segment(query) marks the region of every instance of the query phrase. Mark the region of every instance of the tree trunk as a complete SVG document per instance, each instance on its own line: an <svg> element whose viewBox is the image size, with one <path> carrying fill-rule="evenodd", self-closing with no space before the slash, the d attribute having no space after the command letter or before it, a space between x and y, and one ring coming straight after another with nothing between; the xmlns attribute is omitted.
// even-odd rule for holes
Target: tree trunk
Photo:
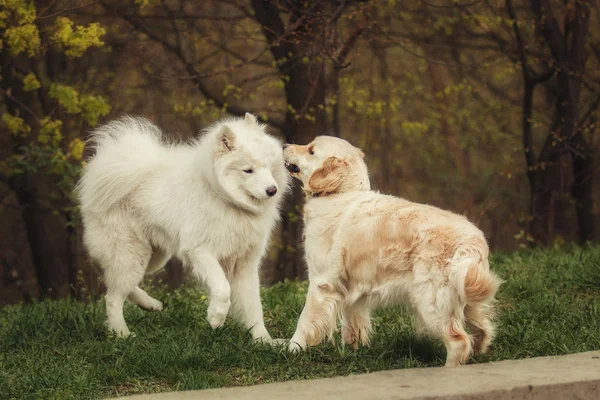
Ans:
<svg viewBox="0 0 600 400"><path fill-rule="evenodd" d="M305 64L296 62L289 74L289 80L285 90L287 102L293 111L288 111L286 115L286 140L291 143L308 144L327 123L325 114L319 106L325 103L325 71L322 63ZM279 282L285 279L305 278L305 272L302 248L302 240L303 222L301 210L303 202L303 194L300 183L295 180L293 190L284 207L282 241L282 248L280 252L276 278Z"/></svg>
<svg viewBox="0 0 600 400"><path fill-rule="evenodd" d="M379 158L379 176L377 180L377 189L389 193L391 190L392 176L394 172L394 167L392 164L393 143L389 120L391 115L390 106L390 92L387 88L389 74L388 55L385 47L379 40L372 40L371 45L371 49L378 62L380 79L386 88L381 94L381 98L385 102L387 114L381 122L377 122L374 129L375 137L378 142ZM386 18L386 22L389 23L389 18Z"/></svg>
<svg viewBox="0 0 600 400"><path fill-rule="evenodd" d="M15 190L21 211L21 216L23 221L40 291L40 297L60 298L63 294L61 289L65 267L64 262L67 255L60 244L66 242L63 227L67 226L63 218L52 215L40 209L35 191L29 186L30 178L19 179L20 182L15 184Z"/></svg>
<svg viewBox="0 0 600 400"><path fill-rule="evenodd" d="M571 188L571 194L575 201L578 224L578 243L583 244L589 241L593 240L595 231L593 207L593 190L594 162L595 150L593 144L593 133L596 128L598 108L600 105L600 94L583 118L577 134L572 142L573 152L574 157L573 162L573 184Z"/></svg>
<svg viewBox="0 0 600 400"><path fill-rule="evenodd" d="M448 119L443 115L448 113L448 109L451 101L457 101L450 99L444 99L436 101L434 105L442 115L440 122L440 129L444 137L456 171L461 178L463 187L461 191L461 202L465 215L471 220L476 217L476 203L473 191L469 186L471 180L470 176L471 172L469 153L460 147L459 140L460 135L452 125L448 123ZM442 91L447 87L454 83L449 71L447 67L436 63L428 62L427 69L430 78L433 91L433 95ZM425 46L424 50L431 58L435 57L434 49Z"/></svg>
<svg viewBox="0 0 600 400"><path fill-rule="evenodd" d="M590 11L588 2L570 1L565 8L563 19L560 25L554 16L549 1L531 0L531 6L536 15L538 25L557 65L556 83L557 91L553 122L540 154L535 175L535 190L531 198L532 212L531 234L540 244L550 244L557 235L568 238L572 230L572 195L580 196L580 201L577 205L577 220L580 225L583 217L591 214L591 188L585 179L589 166L577 158L570 148L571 142L577 137L580 109L580 100L581 80L585 70L586 58L585 45L588 33ZM583 232L592 228L587 223L584 227L579 226L580 238ZM572 173L576 171L578 176L575 181Z"/></svg>
<svg viewBox="0 0 600 400"><path fill-rule="evenodd" d="M573 161L573 172L574 178L571 193L575 201L578 224L578 240L579 244L584 244L589 241L593 240L595 231L593 209L593 152L589 144L590 151L586 152L585 156L576 155Z"/></svg>
<svg viewBox="0 0 600 400"><path fill-rule="evenodd" d="M37 177L25 173L11 179L10 186L15 193L19 204L21 216L25 229L28 243L40 291L40 297L47 297L56 298L62 296L61 287L65 280L66 240L66 222L62 216L54 215L45 209L40 199L40 191L47 190L43 177ZM1 84L4 91L12 94L13 97L27 103L30 109L43 111L43 107L37 103L37 98L31 93L23 92L21 80L12 77L14 66L5 56L0 58L4 76ZM7 111L14 115L20 115L31 128L34 136L38 123L33 116L21 109L21 106L5 96ZM30 138L17 137L13 136L12 141L13 154L18 154ZM23 66L29 65L28 60ZM16 62L24 61L18 58Z"/></svg>
<svg viewBox="0 0 600 400"><path fill-rule="evenodd" d="M546 157L544 162L539 162L536 177L536 189L531 200L532 219L531 226L531 234L535 241L543 245L551 244L557 236L567 239L571 234L571 207L569 195L569 188L571 184L570 157L567 153L554 155L550 157Z"/></svg>
<svg viewBox="0 0 600 400"><path fill-rule="evenodd" d="M288 105L283 133L287 142L305 144L311 141L327 124L323 107L325 103L325 71L323 62L317 59L318 51L313 47L321 32L319 3L303 4L306 2L299 0L289 2L285 8L291 13L289 24L292 28L285 27L276 3L268 0L251 0L257 22L262 26L264 35L270 46L270 50L274 58L278 63L280 72L288 77L285 87L285 95ZM294 187L284 206L282 227L281 246L275 278L278 282L287 279L303 278L305 273L302 249L302 225L301 208L303 194L298 182L294 182ZM311 16L307 17L306 11L310 11Z"/></svg>

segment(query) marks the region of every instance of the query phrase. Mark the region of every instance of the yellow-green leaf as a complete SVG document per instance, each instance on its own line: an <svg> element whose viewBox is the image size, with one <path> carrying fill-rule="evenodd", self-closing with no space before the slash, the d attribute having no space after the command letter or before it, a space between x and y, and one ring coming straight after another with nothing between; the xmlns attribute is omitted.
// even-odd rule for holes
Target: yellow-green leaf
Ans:
<svg viewBox="0 0 600 400"><path fill-rule="evenodd" d="M83 96L80 102L80 106L82 110L83 115L89 125L93 127L97 125L99 117L108 115L111 109L110 105L106 101L103 97L99 96Z"/></svg>
<svg viewBox="0 0 600 400"><path fill-rule="evenodd" d="M105 44L100 38L107 32L99 23L91 23L86 27L81 25L74 27L74 22L65 17L59 17L56 21L56 30L51 40L56 44L61 45L65 47L65 54L69 57L81 57L89 47L100 47Z"/></svg>
<svg viewBox="0 0 600 400"><path fill-rule="evenodd" d="M61 130L63 122L59 120L51 120L50 117L46 117L41 120L41 126L40 133L38 137L38 142L45 144L51 143L55 147L59 145L62 139L62 135Z"/></svg>
<svg viewBox="0 0 600 400"><path fill-rule="evenodd" d="M30 73L23 78L23 85L24 83L23 89L26 91L31 91L39 89L41 85L35 74L31 73Z"/></svg>
<svg viewBox="0 0 600 400"><path fill-rule="evenodd" d="M81 160L83 155L84 147L85 143L80 139L78 138L74 138L69 144L69 152L70 154L72 159L77 160Z"/></svg>
<svg viewBox="0 0 600 400"><path fill-rule="evenodd" d="M40 48L40 39L37 27L33 24L26 24L20 26L8 28L4 34L4 38L8 46L9 52L12 55L16 55L27 51L28 56L32 57L36 55Z"/></svg>
<svg viewBox="0 0 600 400"><path fill-rule="evenodd" d="M65 108L68 113L77 113L81 112L81 108L79 106L79 95L77 91L73 88L69 86L58 84L51 84L49 92L50 97L58 101L61 106Z"/></svg>
<svg viewBox="0 0 600 400"><path fill-rule="evenodd" d="M24 136L30 133L31 129L25 122L22 118L12 115L8 113L4 113L2 116L2 120L6 125L10 133L16 136L19 135Z"/></svg>

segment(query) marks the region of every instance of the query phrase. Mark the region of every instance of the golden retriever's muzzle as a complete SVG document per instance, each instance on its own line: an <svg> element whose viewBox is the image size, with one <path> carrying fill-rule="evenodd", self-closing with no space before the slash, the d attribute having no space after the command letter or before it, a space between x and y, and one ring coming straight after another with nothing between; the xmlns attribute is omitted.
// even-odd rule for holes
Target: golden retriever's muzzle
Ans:
<svg viewBox="0 0 600 400"><path fill-rule="evenodd" d="M285 161L285 166L287 170L291 173L299 173L300 171L300 169L296 164L290 163L286 160ZM284 151L291 145L287 144L283 144L283 146L282 146Z"/></svg>
<svg viewBox="0 0 600 400"><path fill-rule="evenodd" d="M300 168L295 164L290 164L286 163L285 165L288 171L292 173L298 173L300 172Z"/></svg>

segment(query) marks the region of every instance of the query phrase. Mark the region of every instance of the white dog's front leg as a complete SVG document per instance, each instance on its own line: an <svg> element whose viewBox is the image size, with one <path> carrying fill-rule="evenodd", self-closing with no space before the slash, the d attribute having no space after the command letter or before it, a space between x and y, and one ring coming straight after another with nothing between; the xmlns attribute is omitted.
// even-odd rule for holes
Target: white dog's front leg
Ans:
<svg viewBox="0 0 600 400"><path fill-rule="evenodd" d="M232 301L232 310L233 314L251 333L254 340L257 341L261 340L269 343L273 342L264 324L264 318L260 295L258 267L258 261L249 264L239 265L239 269L231 281Z"/></svg>
<svg viewBox="0 0 600 400"><path fill-rule="evenodd" d="M193 274L208 288L210 295L210 299L207 314L208 321L212 328L215 329L223 325L229 310L231 302L230 297L231 289L225 274L218 260L212 255L199 249L190 254L190 259L192 263L192 268Z"/></svg>

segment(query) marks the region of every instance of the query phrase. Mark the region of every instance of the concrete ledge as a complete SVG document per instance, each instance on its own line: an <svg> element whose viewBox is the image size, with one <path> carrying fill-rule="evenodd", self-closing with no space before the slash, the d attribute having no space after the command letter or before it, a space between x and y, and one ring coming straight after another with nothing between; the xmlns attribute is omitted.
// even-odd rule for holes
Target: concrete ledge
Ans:
<svg viewBox="0 0 600 400"><path fill-rule="evenodd" d="M240 387L130 396L130 400L186 400L200 398L204 400L229 399L244 400L283 399L322 400L337 399L360 400L424 399L469 400L483 399L488 400L520 399L535 400L565 400L572 399L591 400L600 399L600 351L555 357L544 357L521 360L469 365L453 369L441 368L413 369L385 371L335 378L285 382L246 387Z"/></svg>

